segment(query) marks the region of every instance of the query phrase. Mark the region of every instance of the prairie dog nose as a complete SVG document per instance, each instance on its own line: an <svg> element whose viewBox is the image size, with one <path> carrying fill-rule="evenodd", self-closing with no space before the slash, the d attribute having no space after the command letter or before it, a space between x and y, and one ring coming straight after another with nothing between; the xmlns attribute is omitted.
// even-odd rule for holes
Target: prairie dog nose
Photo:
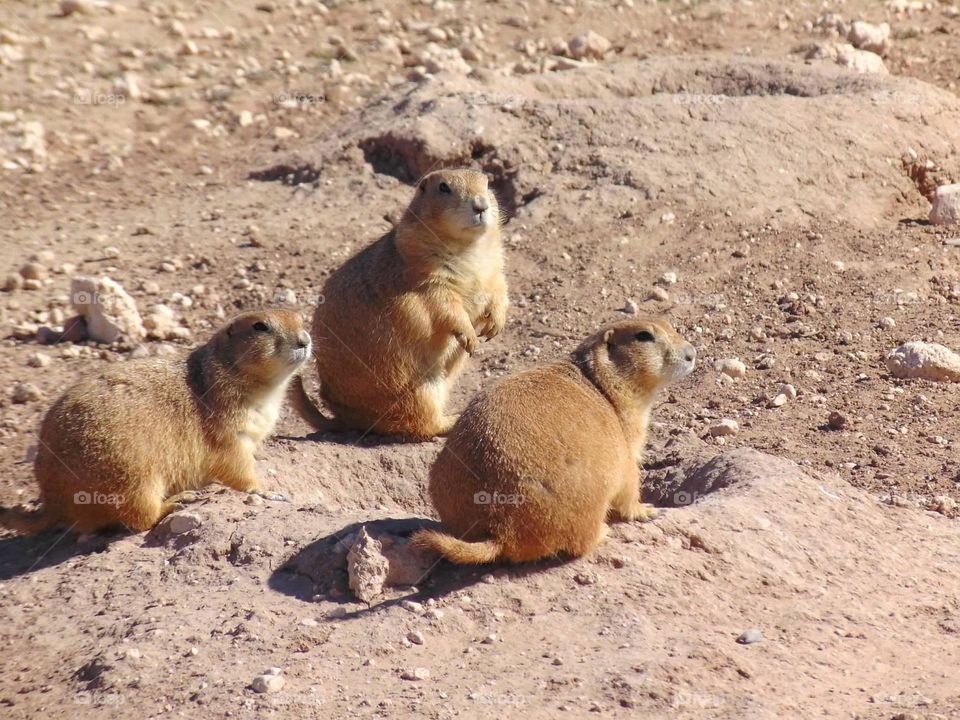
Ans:
<svg viewBox="0 0 960 720"><path fill-rule="evenodd" d="M685 360L691 363L695 362L696 356L696 351L693 346L688 344L687 348L684 351L683 355Z"/></svg>
<svg viewBox="0 0 960 720"><path fill-rule="evenodd" d="M298 334L298 348L304 348L309 347L311 343L311 338L309 334L306 330L301 330Z"/></svg>
<svg viewBox="0 0 960 720"><path fill-rule="evenodd" d="M490 206L487 197L483 196L477 196L473 198L473 208L475 212L481 213L487 210Z"/></svg>

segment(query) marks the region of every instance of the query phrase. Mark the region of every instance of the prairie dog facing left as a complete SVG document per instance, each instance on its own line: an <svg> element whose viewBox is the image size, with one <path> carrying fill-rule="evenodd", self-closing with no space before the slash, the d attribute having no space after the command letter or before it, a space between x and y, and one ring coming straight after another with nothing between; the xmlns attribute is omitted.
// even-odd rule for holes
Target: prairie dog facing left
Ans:
<svg viewBox="0 0 960 720"><path fill-rule="evenodd" d="M609 325L582 343L567 360L519 373L478 394L458 420L430 471L429 492L445 531L421 530L412 537L416 545L434 550L455 563L523 562L560 554L576 557L592 551L606 534L608 514L627 520L648 520L656 516L656 509L640 501L639 463L642 457L652 405L661 388L693 371L696 350L664 320L643 318Z"/></svg>
<svg viewBox="0 0 960 720"><path fill-rule="evenodd" d="M33 513L0 508L0 524L29 534L62 525L83 533L120 525L134 531L147 530L210 482L218 481L237 490L278 500L284 497L263 490L254 472L254 451L273 430L290 379L309 356L311 342L299 316L287 310L242 313L182 360L145 359L116 364L70 387L49 409L42 423L34 471L44 507Z"/></svg>
<svg viewBox="0 0 960 720"><path fill-rule="evenodd" d="M312 329L321 396L334 417L324 416L308 397L299 378L291 385L291 400L303 418L319 431L358 430L425 440L448 432L456 418L444 411L449 391L481 338L499 335L506 321L508 299L500 231L501 213L485 174L471 170L439 170L420 179L413 198L396 227L348 260L329 277L314 315Z"/></svg>

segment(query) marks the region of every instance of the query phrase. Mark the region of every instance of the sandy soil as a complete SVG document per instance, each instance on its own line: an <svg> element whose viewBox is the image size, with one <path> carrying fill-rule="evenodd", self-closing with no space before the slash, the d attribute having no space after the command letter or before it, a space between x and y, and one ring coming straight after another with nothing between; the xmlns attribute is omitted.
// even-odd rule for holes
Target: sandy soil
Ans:
<svg viewBox="0 0 960 720"><path fill-rule="evenodd" d="M701 354L696 373L666 393L654 416L645 492L669 511L650 525L619 525L595 557L516 568L457 569L441 564L415 589L395 589L372 607L356 603L346 586L343 539L360 524L431 515L423 482L440 443L400 444L359 436L312 436L289 411L259 457L260 476L292 497L292 504L252 506L226 491L191 509L200 526L185 535L0 537L0 714L13 718L54 717L475 717L479 716L804 717L960 717L957 514L944 498L959 498L957 385L891 378L882 358L905 340L934 340L960 351L960 277L954 228L928 225L924 182L902 167L912 149L938 182L960 181L960 11L951 3L651 2L212 2L80 2L83 11L62 17L58 3L6 2L0 11L0 277L16 273L34 253L49 252L38 287L0 292L0 504L34 499L30 460L43 410L72 380L133 355L182 353L237 309L289 303L308 316L329 271L385 230L410 197L409 181L432 166L468 164L488 171L511 218L504 228L512 309L507 329L475 357L452 399L456 410L484 383L565 354L600 323L626 316L626 304L667 315ZM131 292L143 312L160 302L174 309L183 340L149 340L139 347L40 342L70 314L70 277L107 274ZM892 25L886 75L860 74L826 60L804 60L810 45L843 41L836 28L857 18ZM557 45L591 29L610 42L602 57L573 61ZM250 682L271 667L282 668L283 690L260 695ZM714 366L733 357L744 361L745 376L731 381ZM738 421L739 434L717 439L708 430L723 418ZM761 630L762 641L741 646L735 639L748 627ZM784 383L794 385L798 397L772 407ZM846 418L843 429L830 429L832 412ZM404 681L418 667L430 677Z"/></svg>

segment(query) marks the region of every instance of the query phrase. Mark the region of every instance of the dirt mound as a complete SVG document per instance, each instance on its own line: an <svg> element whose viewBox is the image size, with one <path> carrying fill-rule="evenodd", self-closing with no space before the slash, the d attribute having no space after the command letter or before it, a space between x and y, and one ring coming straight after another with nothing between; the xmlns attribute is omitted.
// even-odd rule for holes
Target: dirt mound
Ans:
<svg viewBox="0 0 960 720"><path fill-rule="evenodd" d="M866 76L821 63L807 64L710 55L656 58L521 78L481 74L480 78L451 77L402 89L343 119L338 128L295 158L253 173L256 178L322 178L334 171L329 164L339 158L363 159L375 171L408 183L437 166L475 165L491 173L504 207L527 222L543 219L577 221L586 212L621 218L668 205L677 213L707 208L718 214L734 209L754 220L776 214L785 222L826 213L868 227L920 211L924 201L901 168L900 158L910 147L943 165L957 169L960 128L955 121L960 103L954 95L913 79ZM569 203L570 192L578 193L580 202Z"/></svg>
<svg viewBox="0 0 960 720"><path fill-rule="evenodd" d="M886 506L832 477L812 478L790 461L740 448L693 468L682 484L699 499L648 524L618 524L596 554L575 562L546 562L514 568L458 568L440 562L417 591L400 591L369 607L355 602L347 587L344 539L366 524L371 530L406 535L423 521L360 516L335 507L246 504L237 493L224 492L183 512L192 516L179 535L150 534L45 551L50 539L4 539L1 638L8 649L0 661L0 698L10 718L28 718L53 705L71 706L73 717L151 716L169 706L232 709L235 714L279 710L317 716L479 714L499 709L545 719L560 711L641 712L653 717L708 713L716 718L859 714L867 718L888 718L898 710L956 708L957 653L953 637L960 627L956 573L960 530L942 516ZM258 694L248 685L270 667L279 667L286 685L278 692ZM491 668L498 656L517 658L524 672L507 676ZM366 676L378 682L363 692L344 691ZM43 693L16 693L28 674ZM760 631L759 642L737 643L746 629ZM103 582L76 586L72 576L103 577ZM577 634L556 633L576 617ZM9 628L32 627L29 638Z"/></svg>

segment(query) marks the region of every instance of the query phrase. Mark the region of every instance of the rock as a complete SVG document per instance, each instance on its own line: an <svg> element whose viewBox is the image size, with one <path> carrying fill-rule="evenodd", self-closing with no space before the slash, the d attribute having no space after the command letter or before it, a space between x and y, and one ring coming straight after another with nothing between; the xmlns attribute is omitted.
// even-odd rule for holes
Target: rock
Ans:
<svg viewBox="0 0 960 720"><path fill-rule="evenodd" d="M902 378L926 379L936 381L960 381L960 356L941 344L912 341L904 344L886 356L886 366L895 377Z"/></svg>
<svg viewBox="0 0 960 720"><path fill-rule="evenodd" d="M170 537L182 535L198 528L202 525L202 520L200 516L194 513L186 512L178 512L169 515L159 523L156 530L161 536Z"/></svg>
<svg viewBox="0 0 960 720"><path fill-rule="evenodd" d="M883 317L878 323L878 325L881 329L888 330L892 329L896 327L896 323L894 319L890 317Z"/></svg>
<svg viewBox="0 0 960 720"><path fill-rule="evenodd" d="M739 424L735 420L727 418L722 420L710 427L709 434L714 437L723 437L736 435L739 431Z"/></svg>
<svg viewBox="0 0 960 720"><path fill-rule="evenodd" d="M143 324L149 338L163 340L180 339L187 339L190 335L189 329L182 326L177 322L174 312L169 306L162 304L152 305L143 320Z"/></svg>
<svg viewBox="0 0 960 720"><path fill-rule="evenodd" d="M275 693L281 691L285 685L285 680L281 675L265 673L254 678L250 686L256 693Z"/></svg>
<svg viewBox="0 0 960 720"><path fill-rule="evenodd" d="M797 397L797 391L793 384L785 383L779 387L779 393L785 395L788 400L795 400Z"/></svg>
<svg viewBox="0 0 960 720"><path fill-rule="evenodd" d="M59 337L59 341L77 343L82 342L88 338L86 319L82 316L75 316L67 319L64 323L63 332Z"/></svg>
<svg viewBox="0 0 960 720"><path fill-rule="evenodd" d="M828 60L862 74L872 74L887 75L888 71L881 57L874 53L864 50L860 50L847 43L827 43L816 46L806 53L806 59L823 60Z"/></svg>
<svg viewBox="0 0 960 720"><path fill-rule="evenodd" d="M783 393L779 393L769 403L770 407L774 408L778 408L783 406L787 404L788 399L787 395Z"/></svg>
<svg viewBox="0 0 960 720"><path fill-rule="evenodd" d="M81 277L74 278L71 285L71 303L75 310L85 318L88 338L100 343L110 344L120 339L136 342L145 338L146 332L134 300L120 285L108 277L99 278Z"/></svg>
<svg viewBox="0 0 960 720"><path fill-rule="evenodd" d="M889 23L873 24L863 21L855 21L851 25L846 38L858 49L871 52L884 57L890 49L890 41L891 29Z"/></svg>
<svg viewBox="0 0 960 720"><path fill-rule="evenodd" d="M669 294L663 287L656 286L650 291L649 299L660 301L664 302L669 300Z"/></svg>
<svg viewBox="0 0 960 720"><path fill-rule="evenodd" d="M422 681L428 679L430 676L430 671L426 668L414 668L416 669L403 671L400 677L404 680L413 681Z"/></svg>
<svg viewBox="0 0 960 720"><path fill-rule="evenodd" d="M631 315L635 315L639 313L639 308L636 302L631 299L627 299L624 306L622 310L625 314Z"/></svg>
<svg viewBox="0 0 960 720"><path fill-rule="evenodd" d="M65 17L74 14L92 14L96 8L93 0L61 0L60 5L61 14Z"/></svg>
<svg viewBox="0 0 960 720"><path fill-rule="evenodd" d="M937 187L935 192L929 217L930 222L937 225L950 225L960 223L960 183Z"/></svg>
<svg viewBox="0 0 960 720"><path fill-rule="evenodd" d="M46 368L51 364L52 360L50 356L43 353L36 352L29 355L27 361L28 366L38 368Z"/></svg>
<svg viewBox="0 0 960 720"><path fill-rule="evenodd" d="M755 628L751 628L746 630L737 638L736 642L740 644L751 644L759 642L762 640L762 634L760 630Z"/></svg>
<svg viewBox="0 0 960 720"><path fill-rule="evenodd" d="M380 542L369 534L364 526L360 530L354 542L347 555L347 566L350 588L359 599L365 602L370 602L382 593L389 573L389 562L383 554Z"/></svg>
<svg viewBox="0 0 960 720"><path fill-rule="evenodd" d="M725 359L719 362L716 367L717 371L722 373L734 379L738 379L743 378L746 374L746 365L738 359L734 358L730 359Z"/></svg>
<svg viewBox="0 0 960 720"><path fill-rule="evenodd" d="M19 404L24 404L38 400L42 397L42 393L37 386L31 383L17 383L13 389L11 398L14 403Z"/></svg>
<svg viewBox="0 0 960 720"><path fill-rule="evenodd" d="M659 280L660 283L666 285L673 285L677 283L678 279L677 273L673 272L668 272L663 274Z"/></svg>
<svg viewBox="0 0 960 720"><path fill-rule="evenodd" d="M8 292L13 292L22 288L23 286L24 280L21 274L17 273L12 273L7 275L4 281L4 290Z"/></svg>
<svg viewBox="0 0 960 720"><path fill-rule="evenodd" d="M20 269L20 275L26 280L35 280L42 281L46 279L48 275L45 267L41 264L35 261L31 261L24 264Z"/></svg>
<svg viewBox="0 0 960 720"><path fill-rule="evenodd" d="M425 645L425 639L422 633L418 631L412 631L407 634L406 638L413 644L418 645Z"/></svg>
<svg viewBox="0 0 960 720"><path fill-rule="evenodd" d="M580 60L588 58L597 59L602 59L612 46L610 41L591 30L584 33L573 37L569 42L568 46L569 56L576 60Z"/></svg>

